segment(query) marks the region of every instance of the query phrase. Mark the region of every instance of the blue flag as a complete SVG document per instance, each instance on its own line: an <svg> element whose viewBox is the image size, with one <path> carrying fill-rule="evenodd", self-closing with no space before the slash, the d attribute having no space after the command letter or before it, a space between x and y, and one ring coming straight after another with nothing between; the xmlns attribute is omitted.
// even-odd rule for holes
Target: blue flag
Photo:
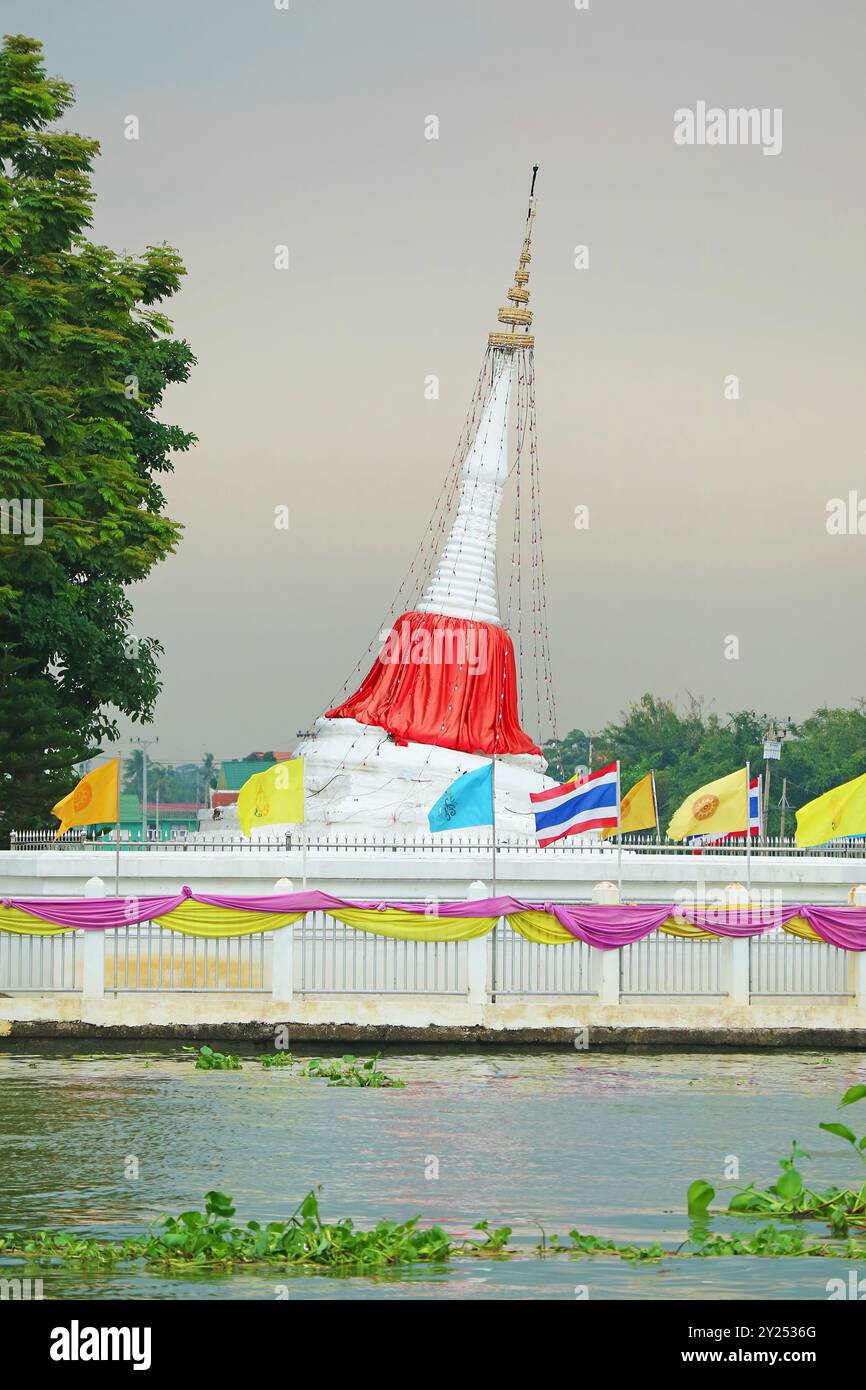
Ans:
<svg viewBox="0 0 866 1390"><path fill-rule="evenodd" d="M428 813L428 821L431 832L436 832L494 824L493 789L493 771L492 763L472 772L464 774L455 780L437 801Z"/></svg>

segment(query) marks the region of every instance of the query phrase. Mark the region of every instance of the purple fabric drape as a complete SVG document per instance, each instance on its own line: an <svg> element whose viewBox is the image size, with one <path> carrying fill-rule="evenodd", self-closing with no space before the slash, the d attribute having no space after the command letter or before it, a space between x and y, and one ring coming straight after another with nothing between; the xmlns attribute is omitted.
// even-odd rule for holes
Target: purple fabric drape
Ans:
<svg viewBox="0 0 866 1390"><path fill-rule="evenodd" d="M866 909L800 904L765 910L759 908L685 907L676 903L610 905L527 902L502 896L490 899L439 903L438 916L459 918L502 917L529 910L550 913L574 937L602 950L616 949L642 939L673 916L721 937L741 938L765 933L801 916L827 944L851 951L866 950ZM178 894L119 898L2 899L2 907L13 907L55 926L92 930L103 930L163 917L188 900L212 906L268 913L279 913L357 909L372 911L398 910L416 914L429 914L429 905L422 902L343 899L317 890L244 896L193 893L187 885Z"/></svg>
<svg viewBox="0 0 866 1390"><path fill-rule="evenodd" d="M799 913L813 928L822 939L833 946L855 951L866 949L866 909L840 908L811 905L804 905L799 908Z"/></svg>
<svg viewBox="0 0 866 1390"><path fill-rule="evenodd" d="M153 919L171 911L193 895L188 889L180 894L152 897L61 899L4 899L1 906L19 909L54 925L78 929L103 930Z"/></svg>

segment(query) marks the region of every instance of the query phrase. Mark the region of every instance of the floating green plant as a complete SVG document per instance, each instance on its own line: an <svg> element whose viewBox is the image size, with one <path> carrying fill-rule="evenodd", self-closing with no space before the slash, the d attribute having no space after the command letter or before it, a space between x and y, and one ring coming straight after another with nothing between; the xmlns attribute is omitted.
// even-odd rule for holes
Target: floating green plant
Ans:
<svg viewBox="0 0 866 1390"><path fill-rule="evenodd" d="M235 1208L231 1196L212 1190L205 1194L205 1211L189 1210L176 1217L163 1215L141 1236L118 1241L106 1241L58 1231L8 1232L0 1235L0 1255L40 1264L145 1265L168 1268L187 1267L300 1266L351 1269L361 1273L389 1265L442 1264L454 1258L479 1257L564 1256L572 1259L602 1254L638 1264L670 1259L742 1256L770 1257L793 1256L866 1259L866 1244L858 1240L810 1242L801 1230L786 1230L768 1226L750 1234L708 1236L698 1240L697 1249L667 1249L656 1243L643 1247L570 1231L567 1244L555 1235L542 1241L533 1252L508 1246L511 1227L493 1228L482 1219L472 1229L477 1235L455 1239L440 1225L421 1229L418 1216L402 1223L382 1221L370 1230L357 1230L350 1218L331 1223L322 1220L315 1191L310 1191L287 1221L234 1225Z"/></svg>
<svg viewBox="0 0 866 1390"><path fill-rule="evenodd" d="M329 1224L322 1220L315 1191L310 1192L287 1221L233 1225L235 1207L229 1195L212 1190L205 1194L205 1209L187 1211L176 1217L162 1215L143 1237L114 1242L89 1239L57 1232L40 1231L30 1234L12 1232L0 1235L0 1254L26 1257L35 1262L50 1261L110 1264L139 1261L162 1266L307 1265L330 1267L375 1267L422 1262L440 1263L456 1256L502 1253L512 1232L507 1227L490 1232L487 1222L478 1223L478 1237L453 1240L441 1226L419 1229L417 1217L402 1223L383 1221L370 1230L357 1230L349 1218Z"/></svg>
<svg viewBox="0 0 866 1390"><path fill-rule="evenodd" d="M285 1051L278 1051L270 1054L260 1054L258 1059L261 1065L266 1068L291 1068L296 1060L292 1053Z"/></svg>
<svg viewBox="0 0 866 1390"><path fill-rule="evenodd" d="M197 1048L193 1046L182 1046L182 1052L196 1054L196 1069L209 1070L237 1071L242 1069L240 1058L236 1055L215 1051L205 1044Z"/></svg>
<svg viewBox="0 0 866 1390"><path fill-rule="evenodd" d="M330 1064L311 1058L302 1074L313 1077L327 1079L329 1085L334 1086L385 1087L400 1088L406 1086L402 1080L391 1078L377 1068L377 1063L382 1053L377 1053L365 1060L357 1058L350 1054L345 1055L337 1062Z"/></svg>
<svg viewBox="0 0 866 1390"><path fill-rule="evenodd" d="M834 1235L843 1236L851 1227L866 1231L866 1182L857 1190L832 1186L818 1192L807 1186L797 1163L811 1156L794 1140L789 1155L779 1160L781 1174L775 1183L762 1190L753 1183L736 1191L727 1208L728 1213L755 1216L769 1216L782 1219L813 1219L826 1223ZM687 1189L688 1215L700 1219L706 1217L716 1193L714 1187L700 1178ZM836 1122L821 1122L819 1128L842 1139L851 1146L862 1161L866 1164L866 1135L860 1138L846 1125ZM858 1084L847 1090L839 1103L839 1109L866 1098L866 1085Z"/></svg>
<svg viewBox="0 0 866 1390"><path fill-rule="evenodd" d="M263 1068L291 1069L298 1064L298 1075L327 1081L330 1086L377 1088L403 1088L406 1082L389 1076L377 1067L381 1052L366 1059L347 1054L332 1063L317 1059L310 1059L304 1064L289 1051L277 1051L269 1054L260 1054L257 1059ZM238 1055L216 1051L205 1045L184 1045L182 1051L196 1056L196 1069L241 1071L242 1065Z"/></svg>

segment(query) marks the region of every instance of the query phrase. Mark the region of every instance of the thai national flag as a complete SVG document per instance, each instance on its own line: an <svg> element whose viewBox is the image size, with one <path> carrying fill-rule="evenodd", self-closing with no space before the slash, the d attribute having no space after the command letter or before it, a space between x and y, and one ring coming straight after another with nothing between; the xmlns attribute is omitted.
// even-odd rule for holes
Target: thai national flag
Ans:
<svg viewBox="0 0 866 1390"><path fill-rule="evenodd" d="M536 824L536 837L541 848L563 837L608 828L617 829L619 813L619 763L613 763L608 766L590 774L579 782L576 778L569 782L539 793L530 793Z"/></svg>

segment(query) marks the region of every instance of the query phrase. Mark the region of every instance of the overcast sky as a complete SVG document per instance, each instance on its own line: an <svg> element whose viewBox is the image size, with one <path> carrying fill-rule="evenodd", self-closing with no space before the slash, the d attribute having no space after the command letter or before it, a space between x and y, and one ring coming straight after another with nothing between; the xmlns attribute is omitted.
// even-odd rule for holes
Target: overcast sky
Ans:
<svg viewBox="0 0 866 1390"><path fill-rule="evenodd" d="M530 165L540 163L532 290L550 628L560 728L596 728L643 692L702 695L719 712L742 707L801 716L820 703L845 704L866 693L863 638L866 535L828 535L827 501L856 492L866 511L864 328L866 6L859 0L594 0L582 11L570 0L292 0L286 12L263 0L2 0L3 29L42 39L49 69L78 88L66 125L98 140L96 239L133 252L160 240L178 246L190 274L168 311L200 360L190 383L171 392L164 414L201 438L167 485L170 512L187 526L181 549L134 590L138 630L165 643L164 686L155 721L159 756L239 755L253 748L289 748L340 687L387 611L444 480L484 350L519 253ZM782 147L676 145L674 111L707 106L782 109ZM274 246L289 246L290 270L274 269ZM278 505L290 506L289 533L273 527ZM589 246L589 269L574 269L574 246ZM440 377L440 399L425 400L426 375ZM590 507L589 531L574 529L577 505ZM128 115L139 117L140 139L123 138ZM725 379L739 377L739 400L726 399ZM439 139L425 139L427 116L439 118ZM739 638L739 659L725 658L725 638Z"/></svg>

